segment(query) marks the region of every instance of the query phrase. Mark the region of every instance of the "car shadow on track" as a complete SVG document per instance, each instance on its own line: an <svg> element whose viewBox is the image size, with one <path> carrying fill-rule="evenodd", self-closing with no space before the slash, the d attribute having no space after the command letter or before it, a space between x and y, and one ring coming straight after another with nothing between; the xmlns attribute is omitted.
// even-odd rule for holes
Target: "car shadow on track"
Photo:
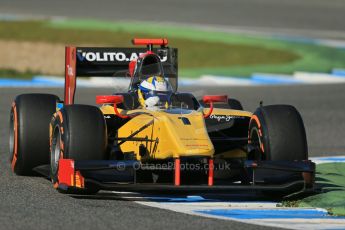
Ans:
<svg viewBox="0 0 345 230"><path fill-rule="evenodd" d="M176 203L181 202L181 203L188 202L244 202L242 201L251 202L279 202L282 200L276 198L264 196L259 194L247 193L238 194L234 193L226 193L228 194L220 193L181 193L156 192L144 193L128 192L106 191L101 191L94 195L69 195L76 199L108 200L134 201L141 201L164 202L172 202Z"/></svg>

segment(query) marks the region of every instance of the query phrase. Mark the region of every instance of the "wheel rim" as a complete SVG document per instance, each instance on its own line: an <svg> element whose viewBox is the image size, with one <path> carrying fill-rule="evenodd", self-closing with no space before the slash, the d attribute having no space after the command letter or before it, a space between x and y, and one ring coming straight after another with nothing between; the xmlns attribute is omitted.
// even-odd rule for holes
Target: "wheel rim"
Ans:
<svg viewBox="0 0 345 230"><path fill-rule="evenodd" d="M255 154L255 158L259 158L257 159L254 160L260 160L264 159L263 153L261 149L262 143L262 141L259 134L259 129L255 126L251 128L250 133L250 143L254 148Z"/></svg>
<svg viewBox="0 0 345 230"><path fill-rule="evenodd" d="M60 131L58 127L56 127L54 131L52 139L51 156L51 162L50 162L53 175L56 175L58 168L59 161L60 157L61 148L60 147L61 135Z"/></svg>

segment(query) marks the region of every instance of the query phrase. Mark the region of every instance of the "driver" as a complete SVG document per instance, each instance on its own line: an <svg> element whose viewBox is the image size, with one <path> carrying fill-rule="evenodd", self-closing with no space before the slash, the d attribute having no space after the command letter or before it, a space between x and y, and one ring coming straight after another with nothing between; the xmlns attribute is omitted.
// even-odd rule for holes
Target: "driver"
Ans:
<svg viewBox="0 0 345 230"><path fill-rule="evenodd" d="M158 76L153 75L142 81L139 86L138 91L138 98L140 103L142 107L151 110L156 110L162 107L168 108L170 102L170 98L172 94L172 90L169 84L164 77L157 75Z"/></svg>

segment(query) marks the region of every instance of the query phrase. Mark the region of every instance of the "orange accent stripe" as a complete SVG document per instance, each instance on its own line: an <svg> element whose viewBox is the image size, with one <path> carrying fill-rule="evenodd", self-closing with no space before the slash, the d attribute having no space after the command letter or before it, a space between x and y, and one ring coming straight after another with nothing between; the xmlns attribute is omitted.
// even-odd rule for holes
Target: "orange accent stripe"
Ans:
<svg viewBox="0 0 345 230"><path fill-rule="evenodd" d="M58 117L59 115L60 121L62 124L63 122L63 117L61 112L59 110L57 113Z"/></svg>
<svg viewBox="0 0 345 230"><path fill-rule="evenodd" d="M57 189L59 184L58 182L55 182L53 185L54 188Z"/></svg>
<svg viewBox="0 0 345 230"><path fill-rule="evenodd" d="M254 114L251 118L251 120L255 120L258 125L259 129L261 126L261 124L257 116L255 115Z"/></svg>
<svg viewBox="0 0 345 230"><path fill-rule="evenodd" d="M259 135L261 137L263 136L261 128L261 124L257 116L256 115L252 115L250 122L253 120L255 120L256 124L257 123L259 130L258 129ZM263 143L260 144L260 148L262 152L263 154L264 152L264 147ZM249 142L250 144L250 139Z"/></svg>
<svg viewBox="0 0 345 230"><path fill-rule="evenodd" d="M16 107L15 103L13 102L12 106L14 113L14 127L10 127L13 128L14 128L14 143L13 156L11 164L12 171L14 171L18 156L17 157L18 145L18 123Z"/></svg>
<svg viewBox="0 0 345 230"><path fill-rule="evenodd" d="M50 123L49 128L49 138L50 148L51 150L52 140L52 126Z"/></svg>
<svg viewBox="0 0 345 230"><path fill-rule="evenodd" d="M11 168L13 172L17 161L17 157L18 156L14 155L13 156L11 164Z"/></svg>
<svg viewBox="0 0 345 230"><path fill-rule="evenodd" d="M81 174L80 171L76 171L75 174L75 186L79 188L83 188L85 187L84 184L84 178Z"/></svg>
<svg viewBox="0 0 345 230"><path fill-rule="evenodd" d="M257 130L259 131L259 136L262 137L262 133L261 129Z"/></svg>
<svg viewBox="0 0 345 230"><path fill-rule="evenodd" d="M65 133L64 132L64 131L63 127L60 128L61 134Z"/></svg>
<svg viewBox="0 0 345 230"><path fill-rule="evenodd" d="M69 185L74 186L75 185L74 180L75 178L73 174L70 175L71 179L71 184Z"/></svg>

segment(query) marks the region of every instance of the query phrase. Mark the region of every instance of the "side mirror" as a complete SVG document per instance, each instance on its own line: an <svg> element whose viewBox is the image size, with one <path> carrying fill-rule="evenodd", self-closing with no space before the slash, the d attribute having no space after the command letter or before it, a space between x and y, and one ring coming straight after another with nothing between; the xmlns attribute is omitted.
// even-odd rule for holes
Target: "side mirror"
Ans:
<svg viewBox="0 0 345 230"><path fill-rule="evenodd" d="M210 104L210 107L208 113L204 114L204 118L208 118L212 113L213 111L213 103L219 102L226 103L227 103L228 99L227 95L207 95L203 96L203 102L206 104Z"/></svg>
<svg viewBox="0 0 345 230"><path fill-rule="evenodd" d="M123 102L124 101L124 97L121 95L97 95L96 98L96 103L99 104L109 104L107 103L115 104L119 104Z"/></svg>
<svg viewBox="0 0 345 230"><path fill-rule="evenodd" d="M204 96L203 97L203 101L205 104L209 104L218 102L227 103L228 99L227 95L206 95Z"/></svg>
<svg viewBox="0 0 345 230"><path fill-rule="evenodd" d="M114 104L114 111L116 115L117 116L123 119L127 119L133 117L133 116L122 115L118 110L117 108L117 104L123 103L124 99L125 98L121 95L100 95L96 96L96 103L99 104Z"/></svg>

